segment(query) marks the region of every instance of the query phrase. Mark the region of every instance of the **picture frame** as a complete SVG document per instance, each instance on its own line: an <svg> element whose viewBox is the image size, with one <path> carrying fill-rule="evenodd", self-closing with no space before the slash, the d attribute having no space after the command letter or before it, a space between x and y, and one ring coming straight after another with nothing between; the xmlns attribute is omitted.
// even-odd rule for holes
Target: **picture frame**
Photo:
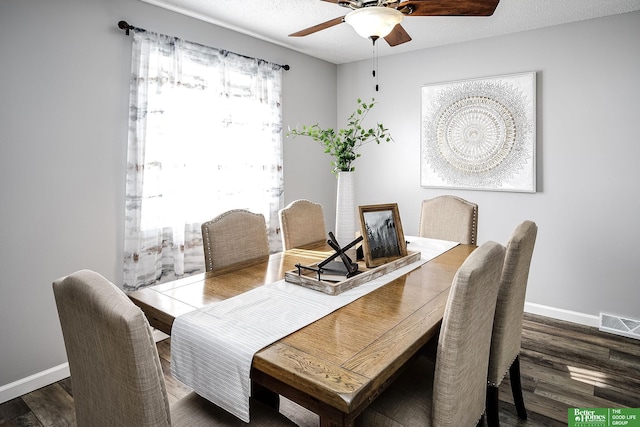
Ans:
<svg viewBox="0 0 640 427"><path fill-rule="evenodd" d="M397 203L390 203L388 204L380 204L359 206L360 227L363 238L362 244L366 266L370 268L382 265L402 257L407 256L407 249Z"/></svg>
<svg viewBox="0 0 640 427"><path fill-rule="evenodd" d="M422 87L421 138L421 187L436 188L522 192L536 193L536 75L535 71L522 73L431 84Z"/></svg>

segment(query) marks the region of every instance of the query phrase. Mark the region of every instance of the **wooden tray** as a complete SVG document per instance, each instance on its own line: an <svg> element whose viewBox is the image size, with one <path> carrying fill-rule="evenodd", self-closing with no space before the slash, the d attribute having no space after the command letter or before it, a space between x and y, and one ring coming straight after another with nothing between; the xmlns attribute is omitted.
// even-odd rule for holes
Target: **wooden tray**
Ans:
<svg viewBox="0 0 640 427"><path fill-rule="evenodd" d="M407 256L399 258L383 265L369 269L364 266L364 262L359 262L359 270L362 272L357 275L339 282L324 281L317 279L317 273L307 270L302 270L301 274L298 274L298 269L292 270L285 272L285 281L325 293L331 295L337 295L383 275L405 266L414 262L421 258L421 253L417 251L409 251ZM317 263L309 267L317 268Z"/></svg>

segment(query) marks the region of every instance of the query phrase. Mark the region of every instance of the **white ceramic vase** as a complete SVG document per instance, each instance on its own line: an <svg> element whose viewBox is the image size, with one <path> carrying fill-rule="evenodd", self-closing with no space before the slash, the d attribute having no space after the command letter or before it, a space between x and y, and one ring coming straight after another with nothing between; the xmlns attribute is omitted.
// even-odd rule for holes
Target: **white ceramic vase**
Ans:
<svg viewBox="0 0 640 427"><path fill-rule="evenodd" d="M338 176L336 210L336 217L335 236L342 248L354 240L356 231L356 211L355 200L354 177L354 172L339 171ZM355 263L356 259L356 253L355 248L347 251L347 254Z"/></svg>

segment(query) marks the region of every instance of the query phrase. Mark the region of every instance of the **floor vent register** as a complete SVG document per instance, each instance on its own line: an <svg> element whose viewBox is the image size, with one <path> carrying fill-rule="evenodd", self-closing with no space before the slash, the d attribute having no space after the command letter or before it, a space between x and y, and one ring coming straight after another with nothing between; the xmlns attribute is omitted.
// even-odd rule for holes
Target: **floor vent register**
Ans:
<svg viewBox="0 0 640 427"><path fill-rule="evenodd" d="M610 314L600 313L600 324L599 329L602 331L608 332L640 340L640 320L634 319L630 319Z"/></svg>

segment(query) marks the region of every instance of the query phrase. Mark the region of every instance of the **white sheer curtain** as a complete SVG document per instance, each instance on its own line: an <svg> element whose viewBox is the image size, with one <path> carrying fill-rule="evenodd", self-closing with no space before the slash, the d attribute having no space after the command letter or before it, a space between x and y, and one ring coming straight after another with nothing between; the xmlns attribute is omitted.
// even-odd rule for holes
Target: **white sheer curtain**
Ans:
<svg viewBox="0 0 640 427"><path fill-rule="evenodd" d="M264 214L268 225L271 248L274 252L281 248L280 238L276 233L278 225L277 211L283 204L281 92L281 66L151 32L134 31L133 42L126 194L124 266L124 288L130 290L205 271L200 224L227 210L241 208Z"/></svg>

